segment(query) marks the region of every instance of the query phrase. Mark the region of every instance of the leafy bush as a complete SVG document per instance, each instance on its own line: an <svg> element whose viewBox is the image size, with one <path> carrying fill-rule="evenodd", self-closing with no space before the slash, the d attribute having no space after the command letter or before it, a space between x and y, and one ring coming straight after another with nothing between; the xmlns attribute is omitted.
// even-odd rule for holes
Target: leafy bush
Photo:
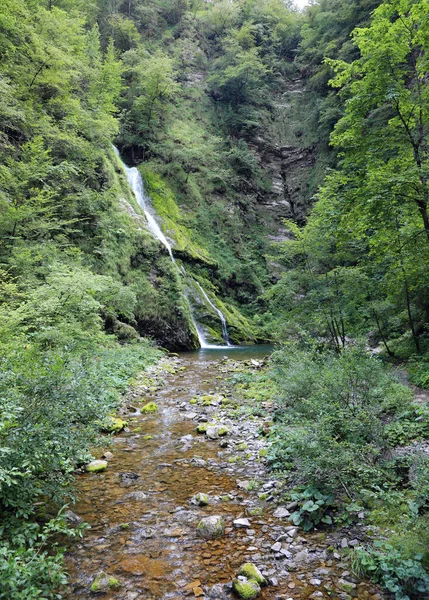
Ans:
<svg viewBox="0 0 429 600"><path fill-rule="evenodd" d="M333 495L324 494L319 490L313 487L309 487L301 491L296 491L291 493L291 498L299 503L299 509L291 514L291 519L295 525L299 525L306 531L310 530L321 523L331 525L333 519L326 513L333 504L334 499Z"/></svg>
<svg viewBox="0 0 429 600"><path fill-rule="evenodd" d="M421 566L422 555L418 554L411 558L405 557L402 552L389 543L375 541L373 547L369 549L359 548L354 551L352 559L353 570L359 576L367 576L375 582L380 584L394 595L396 600L417 600L426 596L429 592L429 573Z"/></svg>
<svg viewBox="0 0 429 600"><path fill-rule="evenodd" d="M273 438L274 453L277 460L276 466L281 468L282 454L286 463L292 461L295 467L294 476L299 483L310 485L336 493L341 492L350 498L352 490L366 486L371 487L386 480L384 453L388 446L388 440L385 430L386 411L391 411L393 405L409 402L409 390L396 382L378 359L369 357L361 348L348 348L339 355L333 352L321 353L312 348L302 350L289 348L274 354L274 374L278 389L278 408L276 418L277 423ZM276 444L280 449L276 454Z"/></svg>

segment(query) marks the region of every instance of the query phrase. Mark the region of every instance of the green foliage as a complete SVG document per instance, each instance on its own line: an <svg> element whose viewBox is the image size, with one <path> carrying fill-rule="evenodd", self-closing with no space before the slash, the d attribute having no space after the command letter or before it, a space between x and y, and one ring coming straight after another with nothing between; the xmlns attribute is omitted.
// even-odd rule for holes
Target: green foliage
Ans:
<svg viewBox="0 0 429 600"><path fill-rule="evenodd" d="M371 549L358 548L353 553L353 569L359 576L366 575L392 593L397 600L410 600L424 597L429 590L429 575L422 566L421 562L422 556L418 554L408 559L401 551L390 544L376 541Z"/></svg>
<svg viewBox="0 0 429 600"><path fill-rule="evenodd" d="M66 525L61 509L55 518L51 518L42 525L38 523L24 523L13 520L4 522L0 530L0 536L2 543L0 550L0 598L18 600L22 598L29 600L42 597L48 599L61 598L56 590L66 583L67 579L62 569L64 548L59 547L57 540L59 535L70 537L82 536L85 526L81 525L75 528L71 528Z"/></svg>
<svg viewBox="0 0 429 600"><path fill-rule="evenodd" d="M332 517L326 513L333 504L334 496L330 495L324 494L317 489L309 486L301 491L295 491L291 493L291 499L299 503L299 508L291 514L291 519L295 525L301 526L304 531L308 531L320 524L332 525Z"/></svg>

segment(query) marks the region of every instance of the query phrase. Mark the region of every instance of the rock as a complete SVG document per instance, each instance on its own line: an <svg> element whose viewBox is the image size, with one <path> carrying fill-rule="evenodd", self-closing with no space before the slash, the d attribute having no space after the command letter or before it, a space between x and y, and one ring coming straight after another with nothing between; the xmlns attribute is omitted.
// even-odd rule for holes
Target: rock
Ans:
<svg viewBox="0 0 429 600"><path fill-rule="evenodd" d="M82 523L83 519L71 510L66 510L63 514L67 522L72 525L77 525Z"/></svg>
<svg viewBox="0 0 429 600"><path fill-rule="evenodd" d="M101 472L106 470L108 464L106 460L94 460L92 461L86 465L86 468L87 472L94 473Z"/></svg>
<svg viewBox="0 0 429 600"><path fill-rule="evenodd" d="M344 579L339 579L337 583L337 586L342 590L348 593L352 592L356 587L356 584L353 583Z"/></svg>
<svg viewBox="0 0 429 600"><path fill-rule="evenodd" d="M341 548L343 548L343 549L348 547L348 542L347 538L343 538L341 541Z"/></svg>
<svg viewBox="0 0 429 600"><path fill-rule="evenodd" d="M288 511L286 507L279 507L274 511L273 516L277 518L285 518L290 516L290 512Z"/></svg>
<svg viewBox="0 0 429 600"><path fill-rule="evenodd" d="M109 451L107 451L103 453L102 458L108 461L112 460L114 457L113 453Z"/></svg>
<svg viewBox="0 0 429 600"><path fill-rule="evenodd" d="M115 578L108 575L104 572L100 572L95 578L91 586L90 591L93 593L105 593L113 589L118 589L122 584Z"/></svg>
<svg viewBox="0 0 429 600"><path fill-rule="evenodd" d="M199 492L191 499L191 503L200 506L207 506L209 503L209 498L207 494Z"/></svg>
<svg viewBox="0 0 429 600"><path fill-rule="evenodd" d="M280 551L282 548L282 544L280 542L276 542L275 544L271 546L271 550L274 552L280 552Z"/></svg>
<svg viewBox="0 0 429 600"><path fill-rule="evenodd" d="M206 433L208 426L208 424L206 423L200 423L195 429L196 432L200 434L202 434Z"/></svg>
<svg viewBox="0 0 429 600"><path fill-rule="evenodd" d="M212 426L208 425L206 429L206 436L210 439L217 439L219 436L219 428L216 426Z"/></svg>
<svg viewBox="0 0 429 600"><path fill-rule="evenodd" d="M295 558L294 558L296 562L308 562L309 557L308 553L309 552L305 549L300 551L295 555Z"/></svg>
<svg viewBox="0 0 429 600"><path fill-rule="evenodd" d="M261 590L260 586L256 581L252 581L245 578L243 580L239 579L233 579L233 589L238 596L244 600L251 600L255 598L260 594Z"/></svg>
<svg viewBox="0 0 429 600"><path fill-rule="evenodd" d="M251 526L251 525L248 519L244 518L234 519L233 523L236 528L247 528Z"/></svg>
<svg viewBox="0 0 429 600"><path fill-rule="evenodd" d="M149 402L141 408L141 412L142 414L149 413L153 413L158 411L158 408L155 402Z"/></svg>
<svg viewBox="0 0 429 600"><path fill-rule="evenodd" d="M117 433L121 431L126 427L128 423L117 417L110 416L105 419L102 425L102 431L109 433Z"/></svg>
<svg viewBox="0 0 429 600"><path fill-rule="evenodd" d="M147 496L144 492L140 491L136 491L125 495L122 500L130 500L141 501L147 498Z"/></svg>
<svg viewBox="0 0 429 600"><path fill-rule="evenodd" d="M140 476L139 474L131 472L127 472L123 473L120 473L119 475L121 482L121 486L124 487L129 487L135 483L136 481Z"/></svg>
<svg viewBox="0 0 429 600"><path fill-rule="evenodd" d="M228 427L224 426L220 426L218 430L218 434L220 437L228 435L230 431Z"/></svg>
<svg viewBox="0 0 429 600"><path fill-rule="evenodd" d="M258 568L252 563L244 563L239 570L237 574L245 577L249 580L254 581L260 585L267 585L267 581Z"/></svg>
<svg viewBox="0 0 429 600"><path fill-rule="evenodd" d="M223 517L218 515L214 515L202 519L197 527L197 534L206 539L216 539L223 536L225 532L225 523Z"/></svg>

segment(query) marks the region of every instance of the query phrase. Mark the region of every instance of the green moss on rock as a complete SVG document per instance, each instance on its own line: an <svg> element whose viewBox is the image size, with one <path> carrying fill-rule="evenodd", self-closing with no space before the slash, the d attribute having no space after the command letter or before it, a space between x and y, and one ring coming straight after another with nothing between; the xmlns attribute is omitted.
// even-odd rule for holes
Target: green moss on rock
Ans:
<svg viewBox="0 0 429 600"><path fill-rule="evenodd" d="M141 413L154 413L158 411L158 407L155 402L149 402L141 408Z"/></svg>
<svg viewBox="0 0 429 600"><path fill-rule="evenodd" d="M260 594L261 590L260 586L256 581L246 580L243 581L238 579L233 579L233 589L238 596L244 600L251 600L255 598Z"/></svg>
<svg viewBox="0 0 429 600"><path fill-rule="evenodd" d="M258 568L252 563L244 563L240 568L238 574L243 576L250 580L254 581L260 585L267 585L267 580L263 576Z"/></svg>
<svg viewBox="0 0 429 600"><path fill-rule="evenodd" d="M127 425L127 422L117 417L109 416L103 423L102 430L107 433L118 433L124 429Z"/></svg>
<svg viewBox="0 0 429 600"><path fill-rule="evenodd" d="M96 473L101 472L106 470L108 463L107 461L103 460L94 460L87 464L86 467L87 472L94 473Z"/></svg>

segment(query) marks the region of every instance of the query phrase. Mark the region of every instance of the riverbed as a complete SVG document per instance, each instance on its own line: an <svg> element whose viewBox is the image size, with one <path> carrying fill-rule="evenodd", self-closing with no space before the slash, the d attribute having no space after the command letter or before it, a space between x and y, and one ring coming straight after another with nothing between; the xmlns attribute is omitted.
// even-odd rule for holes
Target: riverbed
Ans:
<svg viewBox="0 0 429 600"><path fill-rule="evenodd" d="M71 509L91 526L82 539L74 542L66 554L66 566L70 576L70 583L64 598L94 598L91 586L98 573L103 572L119 582L120 587L104 591L102 597L107 599L136 600L199 598L221 599L232 598L230 584L242 563L251 562L258 566L270 583L262 589L260 599L276 600L319 598L380 600L383 596L373 585L355 579L343 557L339 538L320 532L304 535L284 517L275 516L279 498L276 492L276 481L268 471L263 457L266 440L260 433L261 424L255 417L234 421L225 398L225 381L243 363L258 369L271 347L210 350L183 354L166 362L152 379L143 374L126 399L128 429L113 438L107 471L80 475L78 483L77 502ZM215 540L205 540L197 535L197 526L201 519L210 515L222 515L226 523L225 536ZM228 428L228 435L210 438L195 431L197 424L218 421ZM209 496L209 504L201 507L191 502L199 491ZM159 409L155 413L141 414L138 407L154 401ZM238 527L234 520L247 519L248 525Z"/></svg>

